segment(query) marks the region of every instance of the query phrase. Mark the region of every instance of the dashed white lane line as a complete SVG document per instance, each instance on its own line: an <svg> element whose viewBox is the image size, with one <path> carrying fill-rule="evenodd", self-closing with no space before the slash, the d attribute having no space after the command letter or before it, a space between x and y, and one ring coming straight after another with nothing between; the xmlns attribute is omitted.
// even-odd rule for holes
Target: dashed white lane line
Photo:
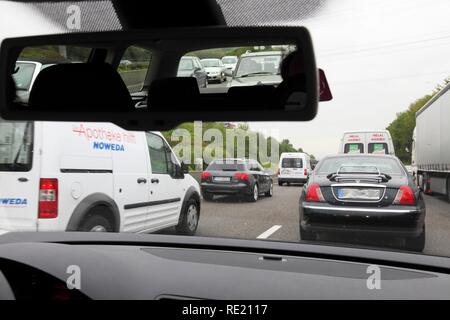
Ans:
<svg viewBox="0 0 450 320"><path fill-rule="evenodd" d="M265 239L269 237L283 226L281 225L275 225L273 226L258 236L257 239Z"/></svg>

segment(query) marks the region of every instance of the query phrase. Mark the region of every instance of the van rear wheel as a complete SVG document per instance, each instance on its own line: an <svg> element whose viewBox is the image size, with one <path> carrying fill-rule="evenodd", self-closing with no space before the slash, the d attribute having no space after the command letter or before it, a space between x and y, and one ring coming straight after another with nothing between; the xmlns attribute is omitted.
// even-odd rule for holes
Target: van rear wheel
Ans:
<svg viewBox="0 0 450 320"><path fill-rule="evenodd" d="M188 201L181 214L178 225L175 228L177 233L185 235L190 235L190 236L194 235L197 229L199 220L200 210L198 203L195 199L191 198Z"/></svg>
<svg viewBox="0 0 450 320"><path fill-rule="evenodd" d="M110 222L104 217L100 215L93 215L89 217L81 224L80 231L89 232L111 232L114 230L113 229Z"/></svg>

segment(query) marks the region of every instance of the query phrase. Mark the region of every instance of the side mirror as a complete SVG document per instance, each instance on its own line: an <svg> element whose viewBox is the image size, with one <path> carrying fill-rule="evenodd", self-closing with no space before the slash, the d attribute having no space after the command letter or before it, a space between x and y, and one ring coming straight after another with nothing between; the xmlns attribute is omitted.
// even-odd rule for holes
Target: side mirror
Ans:
<svg viewBox="0 0 450 320"><path fill-rule="evenodd" d="M275 172L271 169L265 169L264 172L269 175L271 176L275 175Z"/></svg>
<svg viewBox="0 0 450 320"><path fill-rule="evenodd" d="M187 165L183 162L181 162L181 171L183 174L187 174L189 173L189 169L188 165Z"/></svg>
<svg viewBox="0 0 450 320"><path fill-rule="evenodd" d="M195 67L194 70L194 72L198 72L202 70L201 68L197 67Z"/></svg>
<svg viewBox="0 0 450 320"><path fill-rule="evenodd" d="M224 72L226 76L232 77L233 75L233 71L229 69L225 69Z"/></svg>
<svg viewBox="0 0 450 320"><path fill-rule="evenodd" d="M171 176L175 179L183 179L184 177L184 173L182 169L182 166L176 163L173 163L174 167L173 176Z"/></svg>

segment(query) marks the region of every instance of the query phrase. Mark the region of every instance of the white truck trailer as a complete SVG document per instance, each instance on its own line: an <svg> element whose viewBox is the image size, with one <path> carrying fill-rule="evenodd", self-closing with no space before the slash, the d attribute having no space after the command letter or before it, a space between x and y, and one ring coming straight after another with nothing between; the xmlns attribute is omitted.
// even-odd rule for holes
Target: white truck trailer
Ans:
<svg viewBox="0 0 450 320"><path fill-rule="evenodd" d="M416 113L416 127L413 134L412 151L412 164L417 177L416 181L418 185L424 192L429 194L436 193L446 195L450 202L450 84L444 88Z"/></svg>

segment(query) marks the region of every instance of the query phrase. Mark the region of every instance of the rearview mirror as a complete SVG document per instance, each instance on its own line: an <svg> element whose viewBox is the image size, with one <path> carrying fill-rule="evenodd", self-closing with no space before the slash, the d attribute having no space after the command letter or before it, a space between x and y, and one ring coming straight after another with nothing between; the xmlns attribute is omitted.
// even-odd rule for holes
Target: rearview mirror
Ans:
<svg viewBox="0 0 450 320"><path fill-rule="evenodd" d="M215 26L203 27L84 33L73 33L4 39L0 48L0 116L6 120L81 121L112 122L128 130L168 130L181 123L201 119L205 121L305 121L312 120L318 112L319 88L318 75L311 38L307 29L303 27L235 27ZM260 77L247 77L257 81L251 85L237 85L224 92L214 93L208 88L208 92L198 91L200 80L192 77L176 78L180 58L188 52L212 48L234 48L238 47L271 47L281 51L282 58L294 51L300 53L303 67L301 73L289 79L284 79L278 84L267 83L263 78L269 67L252 72ZM84 60L59 61L41 70L33 84L19 83L14 74L18 60L24 52L29 54L37 51L26 48L61 48L73 45L88 51ZM148 69L143 70L145 80L142 93L139 97L132 97L117 71L125 49L137 45L144 47L155 54ZM276 73L276 65L272 63L271 72ZM234 77L245 76L235 71ZM148 102L143 105L142 96Z"/></svg>

